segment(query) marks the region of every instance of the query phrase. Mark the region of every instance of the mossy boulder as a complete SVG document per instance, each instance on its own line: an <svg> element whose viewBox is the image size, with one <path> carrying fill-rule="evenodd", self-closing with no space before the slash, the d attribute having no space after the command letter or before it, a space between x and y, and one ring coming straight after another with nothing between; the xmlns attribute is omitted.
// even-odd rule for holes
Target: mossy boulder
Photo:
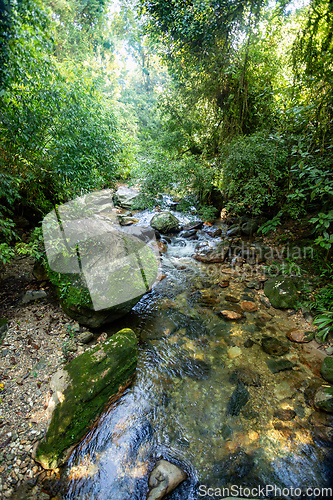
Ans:
<svg viewBox="0 0 333 500"><path fill-rule="evenodd" d="M50 417L48 427L44 438L39 442L34 455L35 460L41 464L45 469L54 469L65 462L73 448L84 436L95 419L100 416L105 406L109 402L117 399L124 387L128 386L135 372L137 361L137 340L133 331L129 329L123 329L103 343L83 353L53 375L50 384L53 394L49 402L48 409Z"/></svg>
<svg viewBox="0 0 333 500"><path fill-rule="evenodd" d="M160 232L164 234L174 231L178 231L180 228L180 223L178 219L168 211L162 211L162 212L155 214L152 219L150 223L151 227Z"/></svg>
<svg viewBox="0 0 333 500"><path fill-rule="evenodd" d="M264 291L266 295L269 299L273 307L280 309L295 308L298 299L297 290L294 281L290 277L282 276L276 276L266 281L264 287Z"/></svg>
<svg viewBox="0 0 333 500"><path fill-rule="evenodd" d="M321 410L323 410L329 413L333 413L333 387L331 386L321 386L317 391L314 398L314 403L315 407Z"/></svg>
<svg viewBox="0 0 333 500"><path fill-rule="evenodd" d="M333 358L328 356L323 360L321 367L321 374L324 379L330 383L332 383L333 385Z"/></svg>

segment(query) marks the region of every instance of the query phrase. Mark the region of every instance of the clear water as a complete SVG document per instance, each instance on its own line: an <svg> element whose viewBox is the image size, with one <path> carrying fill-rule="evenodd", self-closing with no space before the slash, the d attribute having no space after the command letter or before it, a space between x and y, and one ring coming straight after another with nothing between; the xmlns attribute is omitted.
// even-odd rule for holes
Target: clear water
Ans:
<svg viewBox="0 0 333 500"><path fill-rule="evenodd" d="M228 277L191 258L196 242L174 237L162 259L162 272L166 276L141 300L130 314L109 328L110 334L124 327L131 327L140 338L137 374L133 384L113 407L107 411L74 452L62 476L66 499L113 500L146 499L149 473L158 459L163 458L176 463L188 473L188 479L170 496L170 500L208 498L198 495L199 484L218 488L234 485L253 487L266 484L290 488L324 487L330 485L331 449L325 427L322 434L314 433L308 419L314 410L306 403L306 392L310 382L319 380L312 372L311 354L298 345L290 345L290 352L284 357L295 363L295 369L272 374L265 361L271 357L261 349L261 337L268 335L284 340L286 332L294 325L284 312L274 311L270 320L265 322L260 319L260 311L268 311L259 302L257 292L246 288L246 283L232 278L229 288L221 289L217 282ZM226 295L255 300L259 307L258 312L248 314L239 322L228 322L216 313L231 304L224 299ZM237 386L234 373L236 369L247 374L248 401L235 416L230 413L230 400ZM281 421L274 416L274 411L293 409L297 416L291 421ZM243 345L249 338L255 343L248 349ZM148 213L141 217L148 222Z"/></svg>

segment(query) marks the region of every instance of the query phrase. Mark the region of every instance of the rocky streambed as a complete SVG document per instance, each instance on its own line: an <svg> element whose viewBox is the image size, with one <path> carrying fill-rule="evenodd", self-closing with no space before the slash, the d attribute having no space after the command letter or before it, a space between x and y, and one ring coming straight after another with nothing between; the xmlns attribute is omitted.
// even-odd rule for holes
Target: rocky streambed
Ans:
<svg viewBox="0 0 333 500"><path fill-rule="evenodd" d="M2 496L9 499L18 486L16 498L117 499L145 499L149 489L148 476L160 459L175 464L187 474L169 498L194 500L206 488L220 488L234 485L252 487L273 484L280 488L322 488L331 486L332 418L328 412L318 410L318 390L325 382L321 375L322 360L328 355L313 339L311 317L284 305L284 309L273 307L264 290L267 279L263 272L262 243L245 240L225 240L226 227L221 222L212 227L200 227L199 223L185 218L180 224L186 226L183 233L161 234L159 242L162 266L158 282L125 317L94 333L89 347L99 338L100 342L123 328L132 328L140 342L136 378L120 399L102 417L72 454L66 467L56 473L42 471L29 455L44 429L43 412L49 398L49 378L64 362L63 340L70 344L73 357L87 349L78 337L84 330L60 312L56 305L43 298L41 303L22 305L13 314L5 340L1 347L3 395L2 432ZM149 223L154 214L133 214L140 224ZM36 365L44 356L45 362L36 370ZM291 301L298 289L289 290ZM23 393L28 395L27 402L19 399ZM282 286L280 296L288 294ZM32 347L38 340L40 349ZM237 253L228 249L239 247ZM39 482L33 484L39 474Z"/></svg>

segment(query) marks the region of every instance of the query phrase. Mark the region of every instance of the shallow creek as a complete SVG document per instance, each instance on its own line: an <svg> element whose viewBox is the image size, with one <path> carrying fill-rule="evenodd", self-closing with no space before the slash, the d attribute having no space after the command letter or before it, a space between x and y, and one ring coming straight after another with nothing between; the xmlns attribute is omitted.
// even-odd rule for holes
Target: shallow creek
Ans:
<svg viewBox="0 0 333 500"><path fill-rule="evenodd" d="M108 410L73 453L62 475L65 499L100 500L140 500L146 498L149 473L158 459L162 457L177 464L188 473L188 479L170 496L170 500L212 498L199 495L199 484L218 488L234 485L253 487L275 485L280 488L301 488L330 486L331 455L326 426L314 427L309 422L314 411L308 402L312 383L321 382L318 372L319 359L314 358L311 346L293 344L286 340L286 332L295 325L285 312L266 307L260 299L260 291L248 288L245 279L232 276L228 270L195 261L191 256L197 243L173 236L166 253L161 256L163 278L137 305L132 313L107 329L109 335L124 327L131 327L140 338L139 359L135 381L116 404ZM229 321L218 315L218 311L233 305L225 296L256 303L258 310L253 313L247 312L241 321ZM277 337L290 348L284 356L272 357L263 351L261 341L264 336ZM275 372L267 363L282 359L289 361L289 369ZM141 224L149 222L149 215L142 214ZM228 279L229 287L221 288L218 283ZM282 498L293 498L283 493Z"/></svg>

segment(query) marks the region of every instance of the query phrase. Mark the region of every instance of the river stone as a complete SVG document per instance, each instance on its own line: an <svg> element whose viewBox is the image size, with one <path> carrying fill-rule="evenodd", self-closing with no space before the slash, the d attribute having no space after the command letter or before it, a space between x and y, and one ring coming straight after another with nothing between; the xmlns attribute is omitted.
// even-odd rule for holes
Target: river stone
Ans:
<svg viewBox="0 0 333 500"><path fill-rule="evenodd" d="M321 367L321 374L324 379L328 382L333 384L333 358L328 356L323 360Z"/></svg>
<svg viewBox="0 0 333 500"><path fill-rule="evenodd" d="M288 421L292 420L296 417L296 413L294 410L290 409L279 409L274 412L273 416L278 419L282 421Z"/></svg>
<svg viewBox="0 0 333 500"><path fill-rule="evenodd" d="M314 398L314 404L318 409L323 410L329 413L333 413L333 388L332 386L328 386L324 385L326 386L321 386L317 391Z"/></svg>
<svg viewBox="0 0 333 500"><path fill-rule="evenodd" d="M153 228L161 233L167 233L175 231L178 231L180 227L180 223L178 219L168 211L162 211L162 212L155 214L151 220L150 224Z"/></svg>
<svg viewBox="0 0 333 500"><path fill-rule="evenodd" d="M148 484L150 489L149 494L148 492L147 500L160 500L170 493L175 490L178 485L187 479L187 474L177 466L165 460L159 460L156 464L153 470L150 475Z"/></svg>
<svg viewBox="0 0 333 500"><path fill-rule="evenodd" d="M241 300L240 299L230 295L226 295L228 296L225 296L225 300L233 303L237 303Z"/></svg>
<svg viewBox="0 0 333 500"><path fill-rule="evenodd" d="M45 436L38 444L33 457L46 469L54 469L65 462L74 446L82 439L91 424L102 412L107 402L116 400L123 388L128 386L135 372L137 361L137 340L133 331L129 329L123 329L102 344L97 345L74 359L53 375L50 384L53 393L48 405L49 422Z"/></svg>
<svg viewBox="0 0 333 500"><path fill-rule="evenodd" d="M192 257L197 260L204 263L219 263L224 262L228 254L229 250L229 243L225 241L215 242L202 242L196 247L195 252Z"/></svg>
<svg viewBox="0 0 333 500"><path fill-rule="evenodd" d="M139 191L136 190L132 188L129 188L125 186L120 186L116 192L113 197L114 203L119 206L126 209L131 209L134 203L138 198L140 194Z"/></svg>
<svg viewBox="0 0 333 500"><path fill-rule="evenodd" d="M223 310L219 313L226 319L232 321L241 319L243 317L242 314L239 313L235 311L229 310Z"/></svg>
<svg viewBox="0 0 333 500"><path fill-rule="evenodd" d="M251 301L242 301L240 305L243 311L252 313L258 310L258 307L256 303Z"/></svg>
<svg viewBox="0 0 333 500"><path fill-rule="evenodd" d="M264 291L269 300L273 307L281 309L295 308L298 298L297 294L297 290L293 280L289 277L281 276L276 276L266 281L264 285Z"/></svg>
<svg viewBox="0 0 333 500"><path fill-rule="evenodd" d="M265 361L269 369L273 374L281 372L281 371L292 370L294 366L294 364L290 361L286 359L281 359L277 360L273 359L269 359Z"/></svg>
<svg viewBox="0 0 333 500"><path fill-rule="evenodd" d="M240 236L241 234L241 229L240 225L236 224L231 226L230 227L227 232L226 235L228 237Z"/></svg>
<svg viewBox="0 0 333 500"><path fill-rule="evenodd" d="M239 383L234 391L231 396L227 406L227 415L235 416L239 415L242 408L249 401L250 395L248 391L243 383Z"/></svg>
<svg viewBox="0 0 333 500"><path fill-rule="evenodd" d="M286 335L289 340L293 342L301 343L305 343L309 342L313 340L315 335L315 332L311 331L306 331L302 329L293 328L288 331Z"/></svg>
<svg viewBox="0 0 333 500"><path fill-rule="evenodd" d="M277 339L273 337L264 337L262 340L262 347L264 351L268 354L272 356L281 356L285 354L289 351L289 347L284 343Z"/></svg>
<svg viewBox="0 0 333 500"><path fill-rule="evenodd" d="M87 344L92 340L94 339L94 335L92 332L86 331L84 332L83 332L77 336L77 339L80 343Z"/></svg>

